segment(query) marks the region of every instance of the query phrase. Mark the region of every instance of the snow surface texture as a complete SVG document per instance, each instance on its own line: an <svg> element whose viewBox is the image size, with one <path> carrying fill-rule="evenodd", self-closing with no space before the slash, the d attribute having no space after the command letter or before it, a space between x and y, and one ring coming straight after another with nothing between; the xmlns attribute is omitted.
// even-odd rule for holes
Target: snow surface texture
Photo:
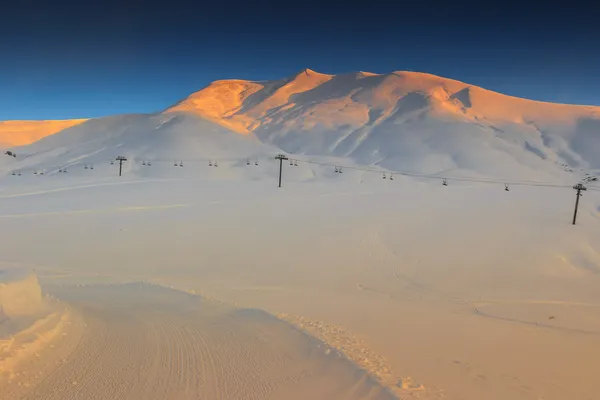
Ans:
<svg viewBox="0 0 600 400"><path fill-rule="evenodd" d="M258 308L283 317L335 348L298 348L266 323L234 324L226 313L206 321L168 311L155 297L145 310L127 307L117 292L91 291L74 314L66 314L66 321L75 321L80 312L87 327L67 323L54 335L61 318L44 324L49 337L65 338L54 347L83 343L76 349L55 355L49 346L34 351L58 372L36 387L36 370L14 365L12 382L0 381L17 394L30 384L31 396L1 396L5 398L64 398L66 393L78 393L84 398L111 398L111 393L132 394L121 398L144 398L144 389L156 387L156 397L197 398L197 389L208 398L240 399L249 398L290 398L303 391L276 392L311 377L327 376L301 362L304 349L314 355L346 354L403 399L532 400L596 399L596 373L600 368L600 229L600 192L587 192L581 201L578 226L570 225L575 191L569 188L513 187L509 193L500 185L426 183L403 177L390 181L377 176L360 183L350 172L303 182L291 181L293 167L285 167L289 180L278 190L275 179L258 181L170 178L113 177L104 180L68 174L55 178L30 177L28 187L6 178L0 198L1 263L35 268L43 287L56 296L71 285L84 296L95 285L148 281L243 307ZM279 167L273 162L256 167L267 174ZM85 375L86 366L94 370L95 379ZM303 398L349 398L322 395ZM200 376L206 376L206 385L197 385Z"/></svg>
<svg viewBox="0 0 600 400"><path fill-rule="evenodd" d="M597 155L600 150L600 107L552 104L510 97L457 81L416 72L394 72L382 75L363 72L339 75L328 75L306 70L290 78L264 82L233 80L216 81L161 113L145 115L125 115L91 120L63 130L30 146L10 148L18 154L16 160L5 159L0 162L4 175L15 169L50 169L50 173L62 166L105 161L119 155L139 160L147 159L170 160L233 158L243 159L275 154L279 151L311 157L333 157L364 165L377 165L386 169L448 175L475 175L509 179L551 180L560 177L568 180L568 172L594 171L600 168ZM27 139L5 134L0 128L0 143L27 144Z"/></svg>
<svg viewBox="0 0 600 400"><path fill-rule="evenodd" d="M151 400L186 399L285 399L296 400L307 399L394 400L393 396L345 359L331 352L325 352L316 340L263 311L255 310L238 310L205 301L197 296L152 284L134 283L122 285L83 285L57 289L56 293L82 312L85 319L83 326L73 326L71 315L65 317L64 332L69 339L53 340L52 354L57 345L79 344L67 357L56 363L48 349L38 349L39 358L35 364L55 364L50 374L40 374L39 369L24 370L16 363L8 375L14 384L2 385L2 360L0 360L0 392L3 399L62 400L71 398L94 399L146 399Z"/></svg>

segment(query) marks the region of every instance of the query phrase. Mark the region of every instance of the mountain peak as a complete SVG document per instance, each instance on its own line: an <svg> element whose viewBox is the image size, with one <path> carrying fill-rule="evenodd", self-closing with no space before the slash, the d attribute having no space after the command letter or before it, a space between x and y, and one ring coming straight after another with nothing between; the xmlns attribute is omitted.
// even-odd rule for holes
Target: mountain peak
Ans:
<svg viewBox="0 0 600 400"><path fill-rule="evenodd" d="M311 69L307 68L303 69L300 73L303 73L310 76L312 74L317 74L317 72Z"/></svg>
<svg viewBox="0 0 600 400"><path fill-rule="evenodd" d="M358 70L357 75L364 77L378 76L380 74L364 71L359 71Z"/></svg>
<svg viewBox="0 0 600 400"><path fill-rule="evenodd" d="M303 76L314 78L332 77L333 75L326 74L320 73L311 69L307 68L305 68L298 73L293 76L296 78Z"/></svg>

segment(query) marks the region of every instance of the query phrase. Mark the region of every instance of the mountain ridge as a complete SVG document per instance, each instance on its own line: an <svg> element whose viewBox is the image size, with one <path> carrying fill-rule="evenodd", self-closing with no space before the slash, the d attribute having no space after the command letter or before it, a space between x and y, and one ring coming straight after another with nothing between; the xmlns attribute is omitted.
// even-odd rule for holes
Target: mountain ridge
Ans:
<svg viewBox="0 0 600 400"><path fill-rule="evenodd" d="M225 79L213 81L204 87L188 96L189 97L201 92L215 84L238 83L259 84L279 82L292 80L301 75L327 77L329 78L353 75L361 75L364 77L383 77L393 75L401 77L406 76L411 76L424 78L438 83L447 82L481 90L491 94L495 94L518 101L532 102L538 104L543 104L555 106L564 106L570 108L583 108L600 112L600 106L594 105L579 104L561 103L538 100L515 96L492 90L453 78L448 78L425 72L398 70L383 74L375 73L364 71L358 71L341 74L326 74L318 72L309 68L305 68L299 72L286 78L264 81L259 81L239 79ZM184 99L176 104L186 101ZM172 106L165 109L169 110Z"/></svg>
<svg viewBox="0 0 600 400"><path fill-rule="evenodd" d="M287 79L262 82L246 80L221 80L213 82L202 89L192 94L172 107L167 108L164 112L182 111L196 113L240 133L245 133L255 130L268 115L296 106L297 95L308 94L324 85L334 86L331 81L341 81L341 86L353 85L371 80L376 81L372 89L379 89L379 103L385 102L385 84L393 86L392 80L400 80L394 86L402 86L400 92L388 93L388 103L395 101L410 93L422 93L447 104L438 104L438 111L446 110L469 114L466 110L470 109L478 116L489 116L519 123L525 122L541 115L549 117L553 120L569 117L563 114L589 115L595 117L600 117L600 106L561 104L521 98L504 94L486 89L460 81L425 73L408 71L394 71L388 74L378 74L359 72L336 75L321 74L307 68ZM344 97L353 93L341 93L339 85L328 92L327 100ZM261 104L252 100L264 93ZM217 107L222 107L224 112L219 113ZM452 102L460 102L454 108Z"/></svg>

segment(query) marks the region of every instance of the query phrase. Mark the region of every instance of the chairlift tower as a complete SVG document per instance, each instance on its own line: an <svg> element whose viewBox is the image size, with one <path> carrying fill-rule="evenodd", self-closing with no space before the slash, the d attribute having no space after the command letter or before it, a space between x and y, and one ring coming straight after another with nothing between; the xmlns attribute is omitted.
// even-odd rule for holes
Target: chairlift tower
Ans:
<svg viewBox="0 0 600 400"><path fill-rule="evenodd" d="M118 156L115 160L119 162L119 176L122 176L122 166L123 162L127 161L127 158L123 156Z"/></svg>
<svg viewBox="0 0 600 400"><path fill-rule="evenodd" d="M582 191L586 191L588 189L582 184L580 183L572 187L577 191L576 195L576 199L574 212L572 224L575 225L576 223L577 214L578 210L579 199L582 195L581 193Z"/></svg>
<svg viewBox="0 0 600 400"><path fill-rule="evenodd" d="M280 164L279 173L279 187L283 186L282 185L282 168L283 162L284 160L288 160L289 158L283 154L280 154L276 156L275 159L279 160Z"/></svg>

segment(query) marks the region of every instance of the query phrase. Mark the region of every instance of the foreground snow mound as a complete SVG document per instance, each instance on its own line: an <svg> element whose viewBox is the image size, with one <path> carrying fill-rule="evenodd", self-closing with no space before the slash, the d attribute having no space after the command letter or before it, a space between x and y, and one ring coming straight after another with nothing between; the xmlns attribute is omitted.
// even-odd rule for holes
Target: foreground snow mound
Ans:
<svg viewBox="0 0 600 400"><path fill-rule="evenodd" d="M17 317L31 315L40 311L42 307L42 292L37 278L35 274L24 271L16 270L11 270L7 271L0 271L0 314L3 318L10 317Z"/></svg>

